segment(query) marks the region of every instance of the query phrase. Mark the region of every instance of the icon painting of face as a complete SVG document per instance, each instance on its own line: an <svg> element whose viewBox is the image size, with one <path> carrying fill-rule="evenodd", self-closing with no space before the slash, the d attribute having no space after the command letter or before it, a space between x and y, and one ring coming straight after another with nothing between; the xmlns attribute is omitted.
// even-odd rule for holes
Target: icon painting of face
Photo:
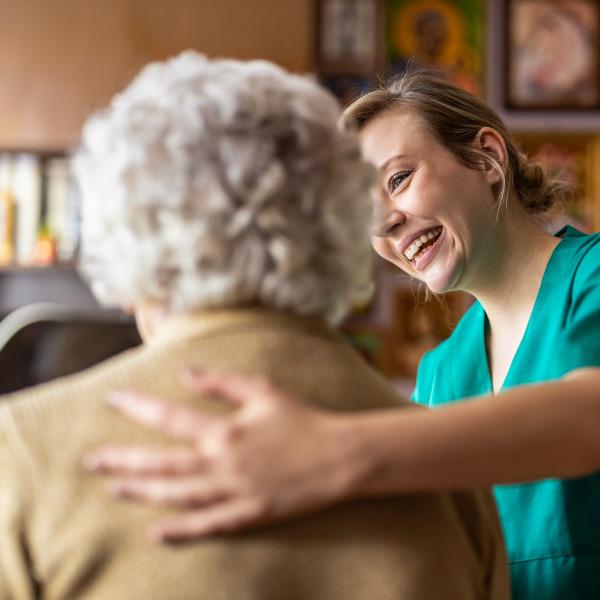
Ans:
<svg viewBox="0 0 600 600"><path fill-rule="evenodd" d="M512 14L515 29L509 42L511 46L510 91L511 99L520 106L556 105L589 106L600 102L600 84L595 76L598 71L597 26L600 7L574 1L564 5L548 3L520 2L514 6Z"/></svg>

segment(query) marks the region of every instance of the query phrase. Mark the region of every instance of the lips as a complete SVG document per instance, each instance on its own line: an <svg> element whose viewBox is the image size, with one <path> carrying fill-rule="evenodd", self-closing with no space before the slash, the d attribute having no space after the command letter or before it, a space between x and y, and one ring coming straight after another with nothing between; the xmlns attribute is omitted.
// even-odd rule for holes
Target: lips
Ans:
<svg viewBox="0 0 600 600"><path fill-rule="evenodd" d="M412 241L405 246L403 252L406 258L414 264L423 253L436 242L442 232L443 227L437 226L421 232L413 237Z"/></svg>

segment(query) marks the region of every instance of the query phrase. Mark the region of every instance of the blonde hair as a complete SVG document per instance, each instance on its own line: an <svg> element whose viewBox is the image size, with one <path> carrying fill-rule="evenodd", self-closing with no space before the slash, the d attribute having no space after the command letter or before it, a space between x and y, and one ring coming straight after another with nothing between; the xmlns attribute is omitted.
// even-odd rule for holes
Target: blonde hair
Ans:
<svg viewBox="0 0 600 600"><path fill-rule="evenodd" d="M342 116L342 127L360 129L378 114L395 109L408 109L421 118L431 133L465 166L479 170L483 164L497 170L501 179L498 195L498 209L505 205L513 191L528 213L540 213L548 210L558 201L564 201L569 195L569 190L563 182L548 176L543 166L519 151L508 130L500 118L485 102L469 93L448 83L429 70L409 71L356 100L347 107ZM502 164L496 157L474 147L473 143L479 131L486 126L498 131L505 143L507 152L506 164Z"/></svg>

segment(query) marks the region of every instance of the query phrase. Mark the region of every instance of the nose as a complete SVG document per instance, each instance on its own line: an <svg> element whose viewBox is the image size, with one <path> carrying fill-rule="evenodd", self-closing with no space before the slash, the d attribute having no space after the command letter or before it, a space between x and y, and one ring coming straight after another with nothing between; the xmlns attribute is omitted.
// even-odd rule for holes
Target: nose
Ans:
<svg viewBox="0 0 600 600"><path fill-rule="evenodd" d="M382 238L392 236L396 230L406 222L406 215L379 195L375 198L373 212L373 222L372 232L373 236Z"/></svg>

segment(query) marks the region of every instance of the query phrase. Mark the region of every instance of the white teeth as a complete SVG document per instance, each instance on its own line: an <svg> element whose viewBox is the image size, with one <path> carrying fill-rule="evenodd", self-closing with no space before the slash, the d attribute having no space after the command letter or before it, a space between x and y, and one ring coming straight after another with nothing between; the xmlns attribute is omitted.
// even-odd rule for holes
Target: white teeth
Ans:
<svg viewBox="0 0 600 600"><path fill-rule="evenodd" d="M431 230L425 234L422 234L417 238L405 249L404 253L406 257L410 260L417 254L422 246L431 240L435 238L440 234L442 229L440 226Z"/></svg>

